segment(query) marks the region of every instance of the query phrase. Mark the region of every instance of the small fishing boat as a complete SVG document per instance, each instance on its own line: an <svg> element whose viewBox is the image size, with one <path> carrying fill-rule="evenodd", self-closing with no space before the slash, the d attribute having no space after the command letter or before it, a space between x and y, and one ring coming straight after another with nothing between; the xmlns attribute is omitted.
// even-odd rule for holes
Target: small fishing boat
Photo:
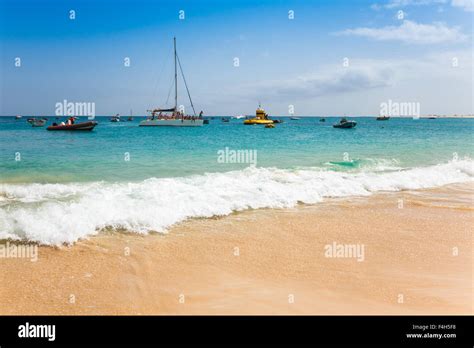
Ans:
<svg viewBox="0 0 474 348"><path fill-rule="evenodd" d="M221 121L226 123L231 121L228 119L230 118L226 118L225 117L221 118Z"/></svg>
<svg viewBox="0 0 474 348"><path fill-rule="evenodd" d="M68 125L67 124L59 125L55 123L53 123L53 125L47 127L47 130L52 131L89 131L93 129L98 123L95 121L87 121L89 122L85 122Z"/></svg>
<svg viewBox="0 0 474 348"><path fill-rule="evenodd" d="M23 117L21 115L17 115L16 114L15 119L20 119Z"/></svg>
<svg viewBox="0 0 474 348"><path fill-rule="evenodd" d="M234 119L242 119L246 117L243 115L239 115L237 116L233 116Z"/></svg>
<svg viewBox="0 0 474 348"><path fill-rule="evenodd" d="M31 122L33 128L34 127L42 127L46 124L46 120L42 119L35 119Z"/></svg>
<svg viewBox="0 0 474 348"><path fill-rule="evenodd" d="M127 119L127 121L133 121L133 112L134 111L130 110L130 115Z"/></svg>
<svg viewBox="0 0 474 348"><path fill-rule="evenodd" d="M280 119L277 119L273 120L273 123L278 124L279 123L283 123L284 121Z"/></svg>
<svg viewBox="0 0 474 348"><path fill-rule="evenodd" d="M324 122L327 120L325 118L321 118L320 117L319 122Z"/></svg>
<svg viewBox="0 0 474 348"><path fill-rule="evenodd" d="M290 117L290 120L299 120L302 118L296 117Z"/></svg>
<svg viewBox="0 0 474 348"><path fill-rule="evenodd" d="M120 118L119 114L115 114L117 115L111 117L110 122L120 122Z"/></svg>
<svg viewBox="0 0 474 348"><path fill-rule="evenodd" d="M390 116L380 116L375 119L378 121L385 121L390 119Z"/></svg>
<svg viewBox="0 0 474 348"><path fill-rule="evenodd" d="M275 121L268 118L268 114L265 113L264 108L263 110L259 104L259 106L256 111L256 115L254 118L246 119L244 122L245 125L262 125L273 124L274 122Z"/></svg>
<svg viewBox="0 0 474 348"><path fill-rule="evenodd" d="M339 123L334 124L333 127L336 128L354 128L357 124L357 122L350 120L345 119L347 118L342 118Z"/></svg>

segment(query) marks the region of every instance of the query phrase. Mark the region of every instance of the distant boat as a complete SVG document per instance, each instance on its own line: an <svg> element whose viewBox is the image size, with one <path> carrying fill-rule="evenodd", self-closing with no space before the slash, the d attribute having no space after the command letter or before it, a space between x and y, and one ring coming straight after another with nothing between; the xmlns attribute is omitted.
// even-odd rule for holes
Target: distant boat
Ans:
<svg viewBox="0 0 474 348"><path fill-rule="evenodd" d="M375 119L378 121L385 121L390 119L390 116L380 116Z"/></svg>
<svg viewBox="0 0 474 348"><path fill-rule="evenodd" d="M221 120L223 122L230 122L229 118L222 117Z"/></svg>
<svg viewBox="0 0 474 348"><path fill-rule="evenodd" d="M149 110L151 113L151 117L145 120L140 122L139 126L166 126L189 127L203 126L202 110L198 117L196 115L191 97L182 68L176 49L176 38L174 38L174 76L175 100L174 107L165 109L157 108L158 109ZM180 69L190 102L194 115L186 115L182 112L178 110L178 86L177 71L178 63Z"/></svg>
<svg viewBox="0 0 474 348"><path fill-rule="evenodd" d="M115 114L117 115L111 117L110 122L120 122L120 118L119 114Z"/></svg>
<svg viewBox="0 0 474 348"><path fill-rule="evenodd" d="M75 124L69 125L65 124L63 125L58 125L54 122L53 125L47 127L48 132L49 131L89 131L93 129L98 123L95 121L89 121L87 122L77 123Z"/></svg>
<svg viewBox="0 0 474 348"><path fill-rule="evenodd" d="M245 125L262 125L273 124L274 122L275 121L268 118L268 113L267 115L263 108L262 110L260 104L256 111L256 116L253 118L246 119L244 122Z"/></svg>
<svg viewBox="0 0 474 348"><path fill-rule="evenodd" d="M241 119L246 117L243 115L239 115L237 116L233 116L234 119Z"/></svg>
<svg viewBox="0 0 474 348"><path fill-rule="evenodd" d="M42 127L46 124L46 120L42 119L34 119L30 122L32 125L32 127Z"/></svg>
<svg viewBox="0 0 474 348"><path fill-rule="evenodd" d="M133 121L133 112L134 111L130 110L130 115L127 119L127 121Z"/></svg>
<svg viewBox="0 0 474 348"><path fill-rule="evenodd" d="M429 119L437 119L437 117L435 116L430 116Z"/></svg>
<svg viewBox="0 0 474 348"><path fill-rule="evenodd" d="M341 119L340 122L337 123L332 126L335 128L354 128L357 124L357 122L351 120L347 120L345 117Z"/></svg>
<svg viewBox="0 0 474 348"><path fill-rule="evenodd" d="M298 117L290 117L290 120L299 120L302 118Z"/></svg>
<svg viewBox="0 0 474 348"><path fill-rule="evenodd" d="M284 121L280 119L277 119L273 120L273 123L278 124L279 123L283 123Z"/></svg>
<svg viewBox="0 0 474 348"><path fill-rule="evenodd" d="M320 117L319 122L324 122L327 120L325 118L321 118Z"/></svg>
<svg viewBox="0 0 474 348"><path fill-rule="evenodd" d="M21 115L17 115L16 114L15 119L20 119L23 117Z"/></svg>

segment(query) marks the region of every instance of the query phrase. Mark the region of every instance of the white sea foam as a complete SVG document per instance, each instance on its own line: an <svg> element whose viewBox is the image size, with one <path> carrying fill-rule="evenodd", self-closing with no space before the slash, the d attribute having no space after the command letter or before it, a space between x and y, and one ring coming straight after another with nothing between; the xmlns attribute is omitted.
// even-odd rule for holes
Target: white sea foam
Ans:
<svg viewBox="0 0 474 348"><path fill-rule="evenodd" d="M25 239L46 244L72 243L81 238L98 233L103 228L125 229L139 233L146 233L150 231L165 232L168 227L187 218L224 215L247 209L292 207L300 202L314 204L328 197L341 197L367 195L382 191L394 191L435 187L453 183L472 181L474 177L474 161L466 159L428 167L382 172L378 171L338 172L315 168L311 169L287 170L271 168L252 168L224 173L215 173L182 178L153 178L137 183L111 183L99 182L84 184L77 183L65 184L0 184L0 238Z"/></svg>

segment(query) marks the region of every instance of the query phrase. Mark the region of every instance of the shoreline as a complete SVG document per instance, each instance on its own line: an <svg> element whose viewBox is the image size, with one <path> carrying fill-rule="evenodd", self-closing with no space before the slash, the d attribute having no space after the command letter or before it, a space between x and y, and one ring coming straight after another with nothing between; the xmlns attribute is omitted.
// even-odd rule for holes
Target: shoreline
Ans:
<svg viewBox="0 0 474 348"><path fill-rule="evenodd" d="M83 315L88 314L289 314L363 315L376 314L472 314L472 227L474 220L474 209L472 205L473 183L458 185L451 185L435 189L376 194L372 196L331 199L315 205L301 205L295 208L250 210L216 218L188 220L171 228L167 234L140 235L132 233L104 232L69 246L57 247L39 246L38 261L0 258L1 273L0 306L2 315L35 314ZM364 246L364 256L362 262L353 257L326 257L324 248L332 243ZM456 257L453 248L459 249Z"/></svg>

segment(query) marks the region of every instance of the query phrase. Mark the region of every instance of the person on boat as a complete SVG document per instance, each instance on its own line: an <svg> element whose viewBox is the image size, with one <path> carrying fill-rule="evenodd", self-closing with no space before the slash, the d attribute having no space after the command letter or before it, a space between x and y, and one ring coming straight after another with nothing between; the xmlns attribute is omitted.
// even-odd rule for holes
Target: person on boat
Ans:
<svg viewBox="0 0 474 348"><path fill-rule="evenodd" d="M199 119L201 119L203 115L203 111L201 110L199 114Z"/></svg>

